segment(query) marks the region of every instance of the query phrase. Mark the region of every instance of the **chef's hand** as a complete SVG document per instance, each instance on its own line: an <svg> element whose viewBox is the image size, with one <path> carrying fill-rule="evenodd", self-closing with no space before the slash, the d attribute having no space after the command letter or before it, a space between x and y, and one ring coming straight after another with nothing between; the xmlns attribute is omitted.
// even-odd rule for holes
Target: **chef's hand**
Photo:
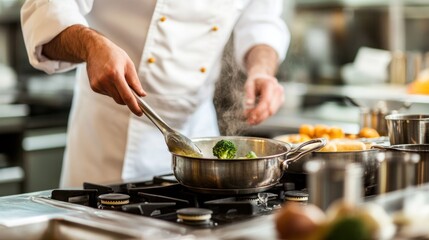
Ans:
<svg viewBox="0 0 429 240"><path fill-rule="evenodd" d="M245 83L245 109L246 107L245 114L247 121L250 125L255 125L260 123L277 112L280 107L284 101L284 91L283 87L279 84L277 79L269 74L261 73L254 73L256 74L249 75Z"/></svg>
<svg viewBox="0 0 429 240"><path fill-rule="evenodd" d="M248 78L245 83L245 100L246 107L245 114L247 121L250 125L255 125L260 123L275 113L284 102L284 91L282 86L278 82L278 80L274 77L278 66L278 56L276 51L270 46L263 44L253 46L247 53L244 60Z"/></svg>
<svg viewBox="0 0 429 240"><path fill-rule="evenodd" d="M123 105L127 105L130 110L135 114L139 116L143 114L132 92L131 87L139 96L145 96L146 94L141 85L134 65L132 61L129 57L126 52L104 37L96 41L97 44L91 47L87 60L87 70L91 88L95 92L112 97L116 103Z"/></svg>
<svg viewBox="0 0 429 240"><path fill-rule="evenodd" d="M133 113L140 116L142 112L138 105L137 101L133 95L131 88L140 96L145 96L146 94L141 85L133 63L125 51L97 32L83 25L76 24L69 27L64 30L49 42L43 45L42 54L50 59L58 60L76 63L86 62L88 75L91 87L95 92L110 96L119 104L126 104Z"/></svg>

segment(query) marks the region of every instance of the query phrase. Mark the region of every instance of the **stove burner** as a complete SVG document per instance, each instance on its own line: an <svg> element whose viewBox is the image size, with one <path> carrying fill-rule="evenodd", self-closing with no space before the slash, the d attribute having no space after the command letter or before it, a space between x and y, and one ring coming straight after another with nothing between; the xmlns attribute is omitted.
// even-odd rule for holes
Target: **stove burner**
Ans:
<svg viewBox="0 0 429 240"><path fill-rule="evenodd" d="M124 205L129 204L129 202L130 196L126 194L114 193L107 193L109 194L105 194L99 195L98 200L99 198L101 206L114 208L115 207Z"/></svg>
<svg viewBox="0 0 429 240"><path fill-rule="evenodd" d="M211 214L214 212L210 210L202 208L183 208L176 211L178 219L180 219L184 221L203 221L210 220L211 218Z"/></svg>
<svg viewBox="0 0 429 240"><path fill-rule="evenodd" d="M292 202L307 203L309 195L309 194L303 191L286 191L285 194L285 200L288 201Z"/></svg>
<svg viewBox="0 0 429 240"><path fill-rule="evenodd" d="M196 226L212 226L216 224L211 220L211 219L213 211L203 208L184 208L176 211L177 215L177 222Z"/></svg>

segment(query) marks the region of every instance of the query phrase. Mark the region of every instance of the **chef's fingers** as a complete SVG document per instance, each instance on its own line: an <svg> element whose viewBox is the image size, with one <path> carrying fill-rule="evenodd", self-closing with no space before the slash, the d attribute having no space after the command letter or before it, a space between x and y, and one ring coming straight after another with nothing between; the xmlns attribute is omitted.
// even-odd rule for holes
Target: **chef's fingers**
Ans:
<svg viewBox="0 0 429 240"><path fill-rule="evenodd" d="M126 74L125 72L125 77L127 81L129 86L140 96L146 96L146 93L143 88L137 74L135 69L134 64L130 63L132 64L127 65Z"/></svg>
<svg viewBox="0 0 429 240"><path fill-rule="evenodd" d="M256 99L255 90L256 86L255 85L255 79L248 79L245 83L244 87L245 91L245 97L244 108L246 109L250 109L254 107Z"/></svg>
<svg viewBox="0 0 429 240"><path fill-rule="evenodd" d="M256 82L256 87L257 95L259 96L259 100L255 108L251 109L246 113L247 119L249 124L254 125L258 124L274 114L284 102L284 93L283 88L279 83L278 85L277 79L273 78L274 79L258 79Z"/></svg>
<svg viewBox="0 0 429 240"><path fill-rule="evenodd" d="M127 82L124 75L118 75L117 74L118 78L115 82L115 86L121 97L123 102L125 103L132 112L138 116L141 116L143 113L138 104L138 103Z"/></svg>
<svg viewBox="0 0 429 240"><path fill-rule="evenodd" d="M125 105L124 101L123 101L121 96L116 88L116 87L113 86L112 89L110 89L108 94L105 95L108 95L113 98L113 99L116 103L121 105Z"/></svg>
<svg viewBox="0 0 429 240"><path fill-rule="evenodd" d="M90 80L90 84L91 88L94 92L108 96L112 98L117 103L122 105L126 104L123 102L121 97L115 86L113 81L113 77L106 77L106 76L103 78L91 78Z"/></svg>
<svg viewBox="0 0 429 240"><path fill-rule="evenodd" d="M276 113L281 106L284 102L284 91L283 86L277 83L274 87L274 92L270 102L270 112L274 113L272 114Z"/></svg>
<svg viewBox="0 0 429 240"><path fill-rule="evenodd" d="M270 108L270 97L271 97L274 90L272 84L268 84L266 83L263 85L258 85L261 83L257 83L256 90L259 97L258 101L255 107L249 111L247 116L249 124L254 125L258 124L271 115Z"/></svg>
<svg viewBox="0 0 429 240"><path fill-rule="evenodd" d="M124 101L123 101L121 96L118 91L113 81L109 79L103 86L103 88L99 88L96 92L106 95L112 98L116 103L121 105L125 105Z"/></svg>

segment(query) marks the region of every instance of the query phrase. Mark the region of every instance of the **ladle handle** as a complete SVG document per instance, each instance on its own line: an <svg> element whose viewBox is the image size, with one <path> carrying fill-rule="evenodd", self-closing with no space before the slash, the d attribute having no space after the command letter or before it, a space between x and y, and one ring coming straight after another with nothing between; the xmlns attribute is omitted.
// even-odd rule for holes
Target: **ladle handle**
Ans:
<svg viewBox="0 0 429 240"><path fill-rule="evenodd" d="M131 89L133 94L135 97L137 101L139 106L143 112L157 127L164 135L169 132L171 132L173 131L161 118L142 98L143 97L138 96L136 92L132 89Z"/></svg>

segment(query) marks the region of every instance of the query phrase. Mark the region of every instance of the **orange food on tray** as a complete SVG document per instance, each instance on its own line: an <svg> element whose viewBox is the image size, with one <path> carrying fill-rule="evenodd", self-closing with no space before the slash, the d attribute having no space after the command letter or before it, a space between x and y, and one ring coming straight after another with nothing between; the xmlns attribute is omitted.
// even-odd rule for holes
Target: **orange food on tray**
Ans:
<svg viewBox="0 0 429 240"><path fill-rule="evenodd" d="M306 135L310 138L313 138L315 131L315 130L314 126L308 124L304 124L300 126L299 130L299 134Z"/></svg>
<svg viewBox="0 0 429 240"><path fill-rule="evenodd" d="M359 133L359 136L363 138L376 138L380 137L379 133L374 129L373 128L365 127L366 128L362 128Z"/></svg>
<svg viewBox="0 0 429 240"><path fill-rule="evenodd" d="M323 137L328 139L330 138L329 134L330 130L330 127L326 125L323 125L319 124L314 126L314 138L321 138Z"/></svg>
<svg viewBox="0 0 429 240"><path fill-rule="evenodd" d="M331 126L320 124L313 125L307 124L302 124L299 129L299 133L295 134L290 134L282 135L275 138L279 140L290 143L295 144L301 143L315 138L325 138L331 141L335 140L340 141L346 141L346 144L329 144L321 151L337 151L341 151L342 147L345 151L349 148L355 148L355 150L362 150L364 143L357 141L361 138L379 138L380 136L378 132L375 129L366 127L361 129L358 134L346 134L342 128L335 126ZM356 141L349 141L354 140Z"/></svg>
<svg viewBox="0 0 429 240"><path fill-rule="evenodd" d="M336 139L345 138L345 134L342 128L336 127L331 127L329 133L330 138L332 139Z"/></svg>
<svg viewBox="0 0 429 240"><path fill-rule="evenodd" d="M281 141L287 142L289 143L296 144L311 140L311 139L308 135L304 134L289 134L281 136L275 138Z"/></svg>

